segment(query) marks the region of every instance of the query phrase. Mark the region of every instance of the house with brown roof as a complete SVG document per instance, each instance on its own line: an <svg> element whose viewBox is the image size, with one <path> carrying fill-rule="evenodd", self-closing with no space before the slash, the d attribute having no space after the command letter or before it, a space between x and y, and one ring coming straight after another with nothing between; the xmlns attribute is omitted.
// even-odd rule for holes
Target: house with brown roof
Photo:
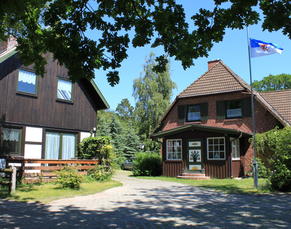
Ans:
<svg viewBox="0 0 291 229"><path fill-rule="evenodd" d="M158 124L151 135L153 139L162 139L163 176L175 177L184 174L184 177L193 176L223 178L244 176L250 169L251 159L254 153L249 141L252 136L253 128L251 106L251 88L245 81L236 74L220 60L208 61L208 71L201 76L178 95ZM270 130L278 126L282 127L290 124L290 112L282 113L282 107L275 109L276 100L278 97L271 95L273 93L263 93L263 96L254 91L255 129L256 133L262 133Z"/></svg>

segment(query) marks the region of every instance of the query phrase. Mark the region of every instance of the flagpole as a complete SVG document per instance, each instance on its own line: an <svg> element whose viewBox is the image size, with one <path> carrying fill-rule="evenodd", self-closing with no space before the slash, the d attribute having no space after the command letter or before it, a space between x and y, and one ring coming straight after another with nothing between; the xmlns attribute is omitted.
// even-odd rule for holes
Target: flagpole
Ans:
<svg viewBox="0 0 291 229"><path fill-rule="evenodd" d="M247 31L248 47L249 65L250 78L251 92L251 98L252 114L253 132L253 143L254 155L253 170L254 184L254 188L257 189L258 187L258 173L257 169L256 152L255 135L255 127L254 110L254 105L253 94L252 77L251 65L250 48L249 30L247 26Z"/></svg>

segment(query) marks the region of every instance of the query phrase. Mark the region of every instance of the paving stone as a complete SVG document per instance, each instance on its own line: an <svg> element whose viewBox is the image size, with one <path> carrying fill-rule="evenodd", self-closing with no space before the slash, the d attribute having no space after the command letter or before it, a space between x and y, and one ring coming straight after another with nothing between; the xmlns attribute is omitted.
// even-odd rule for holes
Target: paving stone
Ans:
<svg viewBox="0 0 291 229"><path fill-rule="evenodd" d="M136 179L128 176L129 172L125 171L119 171L113 178L124 185L97 194L72 198L56 200L48 204L30 203L22 203L0 199L0 228L39 228L43 229L52 228L149 228L191 228L195 227L202 228L291 228L291 194L285 194L237 195L231 194L231 195L177 183L161 181Z"/></svg>

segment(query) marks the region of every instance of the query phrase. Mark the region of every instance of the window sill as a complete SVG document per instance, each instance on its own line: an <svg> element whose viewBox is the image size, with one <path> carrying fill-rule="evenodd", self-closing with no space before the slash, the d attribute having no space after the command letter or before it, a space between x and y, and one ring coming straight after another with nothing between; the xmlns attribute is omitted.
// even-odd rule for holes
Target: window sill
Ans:
<svg viewBox="0 0 291 229"><path fill-rule="evenodd" d="M202 123L201 120L196 120L198 121L186 121L186 123L192 123L201 124Z"/></svg>
<svg viewBox="0 0 291 229"><path fill-rule="evenodd" d="M243 117L237 117L235 118L225 118L225 121L241 121Z"/></svg>
<svg viewBox="0 0 291 229"><path fill-rule="evenodd" d="M37 98L37 96L38 95L29 93L18 91L16 93L17 95L26 96L28 97Z"/></svg>
<svg viewBox="0 0 291 229"><path fill-rule="evenodd" d="M182 162L182 159L166 159L166 162Z"/></svg>
<svg viewBox="0 0 291 229"><path fill-rule="evenodd" d="M73 104L73 101L69 100L57 99L56 100L57 102L69 104Z"/></svg>

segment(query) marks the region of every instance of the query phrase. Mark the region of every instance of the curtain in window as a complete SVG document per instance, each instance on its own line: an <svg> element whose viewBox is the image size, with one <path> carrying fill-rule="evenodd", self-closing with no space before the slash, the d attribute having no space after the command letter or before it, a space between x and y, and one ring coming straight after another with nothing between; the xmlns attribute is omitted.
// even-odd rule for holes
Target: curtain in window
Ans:
<svg viewBox="0 0 291 229"><path fill-rule="evenodd" d="M58 98L61 99L67 100L71 100L72 88L72 82L64 80L59 79L58 82Z"/></svg>
<svg viewBox="0 0 291 229"><path fill-rule="evenodd" d="M20 131L21 130L15 129L4 128L4 133L3 140L10 141L19 141Z"/></svg>
<svg viewBox="0 0 291 229"><path fill-rule="evenodd" d="M45 155L45 159L59 159L60 141L60 134L58 133L47 132L46 135L46 142Z"/></svg>
<svg viewBox="0 0 291 229"><path fill-rule="evenodd" d="M36 81L36 77L35 73L30 72L21 70L19 70L19 81L21 82L35 85Z"/></svg>
<svg viewBox="0 0 291 229"><path fill-rule="evenodd" d="M63 134L62 143L62 159L70 159L74 157L75 157L75 135L73 134Z"/></svg>

